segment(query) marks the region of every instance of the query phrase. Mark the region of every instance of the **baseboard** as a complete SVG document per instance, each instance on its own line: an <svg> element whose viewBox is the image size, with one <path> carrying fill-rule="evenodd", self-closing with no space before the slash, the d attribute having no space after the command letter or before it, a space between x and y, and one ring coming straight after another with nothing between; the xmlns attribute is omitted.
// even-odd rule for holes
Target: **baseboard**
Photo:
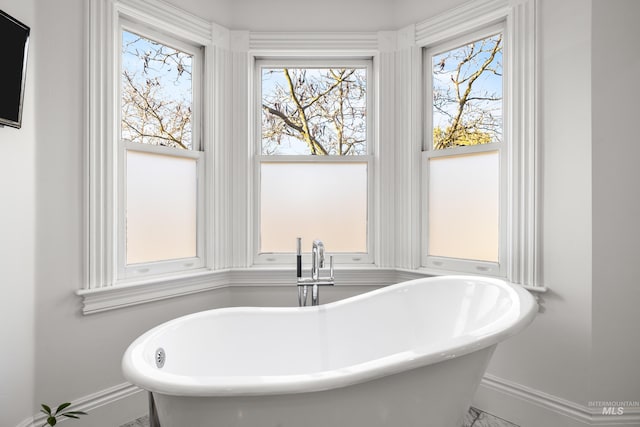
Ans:
<svg viewBox="0 0 640 427"><path fill-rule="evenodd" d="M482 380L478 394L481 403L483 390L495 392L501 395L506 408L509 404L508 400L516 399L529 406L529 412L533 414L532 418L536 420L527 425L521 422L522 427L534 427L553 424L539 424L539 420L544 419L540 411L555 414L560 417L574 421L570 424L564 423L558 425L593 426L623 426L636 427L640 425L640 408L625 409L625 413L620 415L608 415L602 414L602 407L591 408L511 381L500 378L487 373ZM80 398L73 401L70 409L83 411L88 413L100 407L111 404L144 391L138 387L129 383L123 383ZM40 427L46 420L44 414L39 413L20 422L16 427ZM517 421L507 413L501 413L500 407L488 408L478 405L480 409L486 410L493 414ZM546 418L550 418L547 413Z"/></svg>
<svg viewBox="0 0 640 427"><path fill-rule="evenodd" d="M539 413L540 409L577 422L572 424L588 426L623 426L636 427L640 425L640 408L624 408L624 413L620 415L613 415L603 414L603 407L590 407L580 404L510 381L489 374L485 374L478 392L478 400L482 401L483 388L499 393L505 397L518 399L533 407L531 413ZM530 425L523 425L522 427L537 426L533 420ZM545 418L536 416L536 420ZM507 414L495 413L499 416ZM492 409L479 407L479 409Z"/></svg>
<svg viewBox="0 0 640 427"><path fill-rule="evenodd" d="M144 391L131 383L123 383L80 398L73 401L71 406L67 409L72 410L83 411L88 413L100 407L111 404ZM41 427L46 421L46 417L43 413L39 413L19 423L16 427Z"/></svg>

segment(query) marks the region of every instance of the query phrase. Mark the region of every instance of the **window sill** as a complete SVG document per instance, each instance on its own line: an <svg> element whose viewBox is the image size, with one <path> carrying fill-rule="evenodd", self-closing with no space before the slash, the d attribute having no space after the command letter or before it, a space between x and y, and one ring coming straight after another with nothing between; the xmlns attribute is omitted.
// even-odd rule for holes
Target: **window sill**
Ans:
<svg viewBox="0 0 640 427"><path fill-rule="evenodd" d="M82 299L83 305L82 311L85 315L201 292L230 287L254 287L295 286L295 272L294 268L272 267L268 268L260 267L230 269L213 271L209 270L200 271L184 275L151 279L143 281L130 282L94 289L83 289L76 292ZM402 269L352 266L352 267L337 269L335 273L337 286L384 286L418 278L461 273L424 268L413 269ZM546 286L534 286L520 285L533 293L543 293L547 291ZM305 270L304 275L308 275Z"/></svg>
<svg viewBox="0 0 640 427"><path fill-rule="evenodd" d="M119 284L92 289L81 289L76 292L82 299L83 305L82 314L91 314L124 307L206 291L227 286L229 282L230 270L221 270L217 271L205 270L181 275L167 276L160 278L124 282Z"/></svg>
<svg viewBox="0 0 640 427"><path fill-rule="evenodd" d="M410 280L424 277L428 277L448 275L459 275L482 276L488 276L506 280L504 277L496 276L480 273L463 273L456 271L441 270L430 268L421 267L415 270L407 269L396 269L397 275L405 280ZM543 285L537 285L535 286L518 284L523 288L531 292L538 293L544 293L548 291L547 287Z"/></svg>
<svg viewBox="0 0 640 427"><path fill-rule="evenodd" d="M76 294L82 298L82 312L86 315L185 295L233 286L250 286L254 287L267 286L295 286L295 268L261 268L243 268L212 271L206 270L186 275L149 279L142 281L128 282L102 288L77 290ZM372 267L365 268L356 267L354 268L343 268L335 271L335 278L339 286L385 286L400 281L396 269L384 269Z"/></svg>

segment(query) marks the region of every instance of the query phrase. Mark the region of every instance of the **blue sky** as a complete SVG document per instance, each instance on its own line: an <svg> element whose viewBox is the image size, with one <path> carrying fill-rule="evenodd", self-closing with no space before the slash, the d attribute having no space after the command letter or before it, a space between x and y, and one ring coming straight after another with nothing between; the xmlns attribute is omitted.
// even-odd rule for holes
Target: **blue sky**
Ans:
<svg viewBox="0 0 640 427"><path fill-rule="evenodd" d="M191 92L191 76L192 58L189 54L181 53L188 72L179 76L177 68L174 64L169 65L155 64L148 68L148 76L153 78L158 77L162 79L163 85L170 88L175 86L178 92ZM150 40L133 33L127 31L123 31L122 36L123 49L122 62L123 69L134 71L137 73L142 73L142 63L139 57L133 54L136 50L140 52L150 51L154 48L154 44ZM166 50L172 52L181 52L179 51L165 45Z"/></svg>

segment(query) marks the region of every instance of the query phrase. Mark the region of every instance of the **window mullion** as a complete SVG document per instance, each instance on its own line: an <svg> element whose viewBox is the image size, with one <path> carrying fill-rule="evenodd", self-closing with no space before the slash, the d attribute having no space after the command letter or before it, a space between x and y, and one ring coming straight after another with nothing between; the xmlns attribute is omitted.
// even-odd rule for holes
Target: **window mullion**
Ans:
<svg viewBox="0 0 640 427"><path fill-rule="evenodd" d="M197 159L201 158L204 153L203 151L189 150L180 150L173 148L155 145L134 143L127 141L121 140L120 143L122 145L122 149L126 151L136 151L169 156L174 157Z"/></svg>
<svg viewBox="0 0 640 427"><path fill-rule="evenodd" d="M440 150L425 150L427 157L432 158L444 157L461 155L470 154L474 154L493 151L497 151L502 150L504 146L504 142L499 142L495 143L487 144L482 144L470 146L463 146Z"/></svg>
<svg viewBox="0 0 640 427"><path fill-rule="evenodd" d="M373 159L373 155L342 156L330 156L290 155L257 155L256 160L260 163L275 163L279 162L288 163L354 163L369 162Z"/></svg>

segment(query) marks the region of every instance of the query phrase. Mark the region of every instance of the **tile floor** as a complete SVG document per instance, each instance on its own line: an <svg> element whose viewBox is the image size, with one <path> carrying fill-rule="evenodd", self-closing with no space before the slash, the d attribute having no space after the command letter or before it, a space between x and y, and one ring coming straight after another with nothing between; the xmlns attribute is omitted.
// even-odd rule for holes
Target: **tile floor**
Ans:
<svg viewBox="0 0 640 427"><path fill-rule="evenodd" d="M512 423L472 407L471 407L465 417L463 421L462 427L520 427Z"/></svg>
<svg viewBox="0 0 640 427"><path fill-rule="evenodd" d="M471 407L464 419L462 427L519 427L519 426L479 410L475 408ZM120 427L149 427L148 417L145 416L137 419Z"/></svg>
<svg viewBox="0 0 640 427"><path fill-rule="evenodd" d="M144 416L121 426L119 427L149 427L149 421L148 416Z"/></svg>

